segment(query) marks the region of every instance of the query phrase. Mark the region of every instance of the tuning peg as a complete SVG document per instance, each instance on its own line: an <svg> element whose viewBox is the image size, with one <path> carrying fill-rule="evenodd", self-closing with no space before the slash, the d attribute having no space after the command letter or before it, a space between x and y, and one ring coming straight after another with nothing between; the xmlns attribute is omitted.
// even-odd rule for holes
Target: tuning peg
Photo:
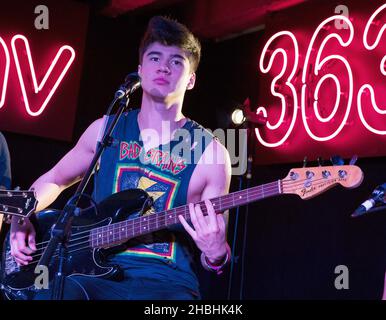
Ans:
<svg viewBox="0 0 386 320"><path fill-rule="evenodd" d="M3 218L3 222L7 224L11 224L12 216L8 214L4 214Z"/></svg>
<svg viewBox="0 0 386 320"><path fill-rule="evenodd" d="M308 162L307 156L305 156L303 160L303 167L304 169L307 165L307 161Z"/></svg>
<svg viewBox="0 0 386 320"><path fill-rule="evenodd" d="M330 159L330 160L334 166L340 165L344 165L344 160L338 155L334 155L336 156L332 156Z"/></svg>
<svg viewBox="0 0 386 320"><path fill-rule="evenodd" d="M16 186L14 189L14 191L19 191L21 189L20 186Z"/></svg>
<svg viewBox="0 0 386 320"><path fill-rule="evenodd" d="M319 167L323 166L324 162L324 161L322 157L318 157L317 160Z"/></svg>
<svg viewBox="0 0 386 320"><path fill-rule="evenodd" d="M349 163L350 165L354 165L357 161L358 160L358 156L356 155L354 155L351 159Z"/></svg>

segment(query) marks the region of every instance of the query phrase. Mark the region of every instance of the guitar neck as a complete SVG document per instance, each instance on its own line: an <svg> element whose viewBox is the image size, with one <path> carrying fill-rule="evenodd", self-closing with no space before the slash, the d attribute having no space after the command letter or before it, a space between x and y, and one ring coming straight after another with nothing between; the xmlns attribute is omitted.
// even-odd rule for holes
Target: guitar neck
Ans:
<svg viewBox="0 0 386 320"><path fill-rule="evenodd" d="M97 228L92 230L90 236L90 240L92 248L107 247L124 242L132 238L166 228L179 223L178 215L183 215L186 220L190 220L189 209L189 205L184 205L172 209L138 217L128 220L119 222L102 227ZM216 212L221 212L272 196L274 196L282 193L282 180L269 183L258 186L210 199ZM199 204L204 215L208 215L204 201L200 201Z"/></svg>

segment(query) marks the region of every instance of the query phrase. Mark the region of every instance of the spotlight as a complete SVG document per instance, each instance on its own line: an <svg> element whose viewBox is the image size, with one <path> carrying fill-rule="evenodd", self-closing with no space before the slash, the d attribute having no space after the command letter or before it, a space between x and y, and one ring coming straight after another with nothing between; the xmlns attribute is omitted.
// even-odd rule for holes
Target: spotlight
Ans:
<svg viewBox="0 0 386 320"><path fill-rule="evenodd" d="M232 113L231 118L233 123L237 125L240 125L245 122L246 118L245 117L242 109L238 108L236 108Z"/></svg>

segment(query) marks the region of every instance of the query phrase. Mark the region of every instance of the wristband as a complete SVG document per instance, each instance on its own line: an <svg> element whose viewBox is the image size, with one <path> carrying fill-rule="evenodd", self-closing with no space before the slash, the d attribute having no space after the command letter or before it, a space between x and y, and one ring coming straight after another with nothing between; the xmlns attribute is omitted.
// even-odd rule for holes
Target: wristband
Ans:
<svg viewBox="0 0 386 320"><path fill-rule="evenodd" d="M230 249L228 245L227 246L227 251L225 256L223 260L220 265L215 265L209 262L207 258L204 253L201 253L201 262L204 268L209 271L216 272L217 275L220 275L223 271L223 269L230 259Z"/></svg>

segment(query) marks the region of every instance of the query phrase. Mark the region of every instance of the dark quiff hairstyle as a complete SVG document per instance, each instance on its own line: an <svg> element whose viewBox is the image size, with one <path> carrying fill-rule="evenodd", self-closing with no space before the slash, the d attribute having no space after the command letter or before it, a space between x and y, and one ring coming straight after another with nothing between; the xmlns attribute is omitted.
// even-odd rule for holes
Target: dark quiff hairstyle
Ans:
<svg viewBox="0 0 386 320"><path fill-rule="evenodd" d="M199 41L186 26L170 18L161 16L155 16L149 21L147 29L142 39L139 50L139 55L140 63L142 63L143 56L148 47L153 43L157 42L166 46L175 46L187 52L189 60L191 64L191 70L195 73L199 64L201 56L201 45Z"/></svg>

